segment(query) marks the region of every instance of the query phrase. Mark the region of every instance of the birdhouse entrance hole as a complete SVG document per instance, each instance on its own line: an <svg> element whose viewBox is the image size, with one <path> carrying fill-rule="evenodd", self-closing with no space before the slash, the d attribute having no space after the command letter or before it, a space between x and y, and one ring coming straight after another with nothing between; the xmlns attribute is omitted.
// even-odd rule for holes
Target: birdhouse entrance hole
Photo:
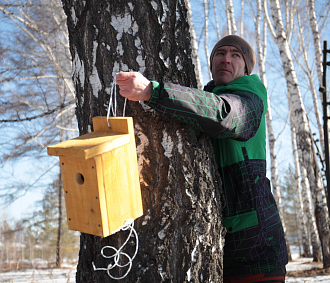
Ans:
<svg viewBox="0 0 330 283"><path fill-rule="evenodd" d="M84 176L80 173L76 173L75 178L76 182L80 185L83 185L84 183Z"/></svg>

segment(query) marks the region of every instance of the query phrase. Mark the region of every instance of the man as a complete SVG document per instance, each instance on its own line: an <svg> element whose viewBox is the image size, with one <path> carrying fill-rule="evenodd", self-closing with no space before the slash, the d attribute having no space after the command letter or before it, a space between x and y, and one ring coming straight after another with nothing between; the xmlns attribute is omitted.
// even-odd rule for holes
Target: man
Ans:
<svg viewBox="0 0 330 283"><path fill-rule="evenodd" d="M249 43L239 36L230 35L221 39L214 47L210 57L211 69L213 80L206 85L203 91L168 83L150 81L138 73L118 73L117 80L121 95L131 100L136 101L142 100L158 111L171 115L182 120L187 121L212 137L215 156L223 182L226 205L223 211L223 224L227 229L224 251L224 282L285 282L285 269L288 259L283 230L276 205L270 189L270 183L266 176L266 141L265 114L267 110L267 91L257 75L250 75L256 62L253 50Z"/></svg>

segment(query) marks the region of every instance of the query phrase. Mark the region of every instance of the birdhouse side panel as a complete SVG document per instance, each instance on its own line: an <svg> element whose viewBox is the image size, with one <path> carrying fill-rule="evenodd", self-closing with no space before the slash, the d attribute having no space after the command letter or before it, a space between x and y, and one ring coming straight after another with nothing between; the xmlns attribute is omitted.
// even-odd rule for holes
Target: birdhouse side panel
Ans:
<svg viewBox="0 0 330 283"><path fill-rule="evenodd" d="M123 226L128 219L135 219L143 214L140 186L137 174L137 167L136 156L132 155L131 148L131 144L128 144L102 155L102 159L104 174L105 195L107 204L109 225L110 233L115 232Z"/></svg>
<svg viewBox="0 0 330 283"><path fill-rule="evenodd" d="M67 213L68 225L70 229L94 235L100 236L104 235L103 227L104 217L102 218L100 205L99 184L97 177L97 170L94 158L92 158L85 160L69 157L60 157L62 178L63 178L63 186L65 194L65 200Z"/></svg>

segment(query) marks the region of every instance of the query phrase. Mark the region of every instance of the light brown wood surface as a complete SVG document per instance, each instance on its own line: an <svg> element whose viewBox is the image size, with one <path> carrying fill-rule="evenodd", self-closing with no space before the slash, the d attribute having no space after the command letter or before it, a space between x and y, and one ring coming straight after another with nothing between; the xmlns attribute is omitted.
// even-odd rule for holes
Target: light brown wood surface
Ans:
<svg viewBox="0 0 330 283"><path fill-rule="evenodd" d="M108 127L106 117L93 117L94 132L59 144L48 148L49 155L60 155L61 168L69 228L86 233L105 237L117 231L124 226L126 221L130 219L135 219L143 214L142 202L139 179L133 123L132 117L110 118L111 131Z"/></svg>

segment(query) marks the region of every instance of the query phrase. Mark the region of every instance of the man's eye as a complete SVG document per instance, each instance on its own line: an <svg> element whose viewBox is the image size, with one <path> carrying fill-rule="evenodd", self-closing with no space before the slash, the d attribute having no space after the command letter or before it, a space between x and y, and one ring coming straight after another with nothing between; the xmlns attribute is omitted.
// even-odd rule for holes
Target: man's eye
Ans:
<svg viewBox="0 0 330 283"><path fill-rule="evenodd" d="M241 57L239 53L234 53L234 57L236 57L240 58Z"/></svg>

